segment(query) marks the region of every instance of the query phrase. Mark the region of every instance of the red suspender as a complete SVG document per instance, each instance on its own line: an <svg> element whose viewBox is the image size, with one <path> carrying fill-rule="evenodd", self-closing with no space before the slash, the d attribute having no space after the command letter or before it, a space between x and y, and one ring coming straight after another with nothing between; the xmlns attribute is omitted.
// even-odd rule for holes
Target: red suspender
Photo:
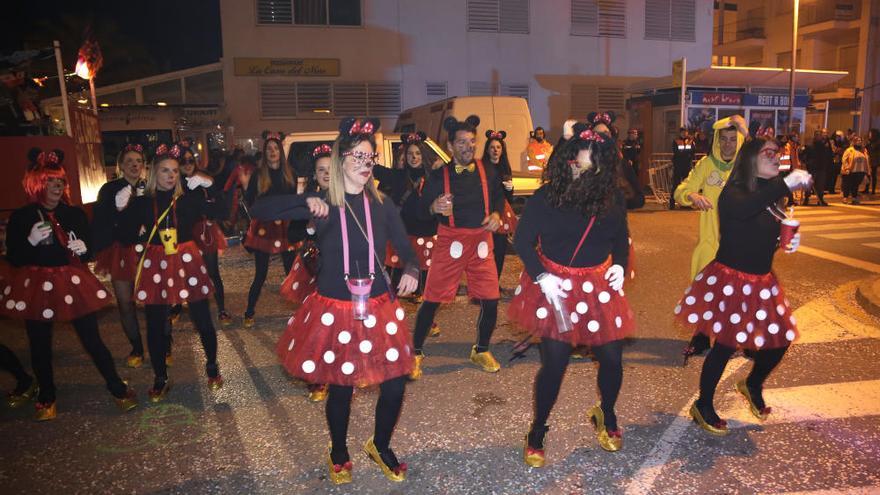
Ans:
<svg viewBox="0 0 880 495"><path fill-rule="evenodd" d="M481 160L475 160L477 169L480 176L483 197L485 217L490 214L488 188L485 170ZM444 194L450 194L451 190L450 183L449 169L450 165L446 165L443 169L444 183ZM453 228L455 227L454 218L454 214L450 214L449 218L449 226Z"/></svg>
<svg viewBox="0 0 880 495"><path fill-rule="evenodd" d="M444 194L449 195L451 190L450 185L449 167L452 165L447 165L443 167L444 185ZM455 227L454 217L454 213L450 213L448 220L449 226L453 228Z"/></svg>

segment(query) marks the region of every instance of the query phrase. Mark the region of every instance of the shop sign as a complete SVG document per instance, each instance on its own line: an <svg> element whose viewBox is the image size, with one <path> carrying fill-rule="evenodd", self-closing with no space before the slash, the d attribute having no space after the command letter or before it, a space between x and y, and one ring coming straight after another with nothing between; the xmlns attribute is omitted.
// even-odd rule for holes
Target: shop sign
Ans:
<svg viewBox="0 0 880 495"><path fill-rule="evenodd" d="M234 60L234 75L239 76L256 76L263 77L270 76L293 77L335 77L340 75L340 59L300 58L235 58Z"/></svg>
<svg viewBox="0 0 880 495"><path fill-rule="evenodd" d="M742 99L743 95L738 93L703 93L702 98L702 104L707 105L723 105L740 106L742 103Z"/></svg>

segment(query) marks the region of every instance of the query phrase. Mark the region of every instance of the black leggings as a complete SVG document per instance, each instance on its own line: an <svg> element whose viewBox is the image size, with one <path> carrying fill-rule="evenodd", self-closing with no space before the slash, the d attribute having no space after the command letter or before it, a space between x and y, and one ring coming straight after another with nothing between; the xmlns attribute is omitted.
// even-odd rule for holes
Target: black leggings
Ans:
<svg viewBox="0 0 880 495"><path fill-rule="evenodd" d="M488 350L492 334L496 325L498 300L480 300L480 312L477 323L477 339L476 348L477 352L484 352ZM421 305L417 313L414 334L414 345L416 353L422 354L423 346L435 317L436 312L441 303L425 301Z"/></svg>
<svg viewBox="0 0 880 495"><path fill-rule="evenodd" d="M114 397L121 398L126 395L127 387L118 375L110 352L102 340L98 328L96 313L90 313L71 322L82 345L106 382L106 387ZM32 367L40 388L38 400L44 403L55 402L56 392L52 362L52 338L53 322L26 320L25 325L30 344Z"/></svg>
<svg viewBox="0 0 880 495"><path fill-rule="evenodd" d="M506 234L493 234L493 243L494 247L493 249L495 262L500 285L501 272L502 273L508 246L508 238Z"/></svg>
<svg viewBox="0 0 880 495"><path fill-rule="evenodd" d="M734 348L725 346L716 342L707 355L704 361L700 377L700 392L697 404L706 421L713 423L719 421L714 408L714 395L718 384L729 360L735 352ZM746 384L752 393L752 397L758 407L764 407L762 395L763 383L773 370L781 361L789 346L787 346L782 348L758 350L754 354L754 365L746 380Z"/></svg>
<svg viewBox="0 0 880 495"><path fill-rule="evenodd" d="M255 315L255 308L268 273L269 265L271 254L260 251L254 251L255 273L248 295L248 303L245 315L249 317ZM281 253L285 274L289 273L296 256L296 251L285 251Z"/></svg>
<svg viewBox="0 0 880 495"><path fill-rule="evenodd" d="M144 352L144 348L136 312L136 306L132 298L133 290L133 281L121 280L113 280L112 284L117 303L120 319L124 332L130 343L132 348L130 352L131 355L143 356Z"/></svg>
<svg viewBox="0 0 880 495"><path fill-rule="evenodd" d="M18 358L10 348L0 343L0 370L6 371L13 375L17 383L16 392L23 392L19 389L26 388L31 382L31 377L26 371Z"/></svg>
<svg viewBox="0 0 880 495"><path fill-rule="evenodd" d="M390 447L391 436L398 420L402 406L407 378L403 376L388 380L380 384L380 393L375 410L374 443L379 451L387 451ZM332 446L331 456L335 464L342 464L349 459L347 449L347 437L353 391L353 387L347 386L329 385L329 391L326 403L326 416L331 438Z"/></svg>
<svg viewBox="0 0 880 495"><path fill-rule="evenodd" d="M214 287L214 298L217 305L218 312L221 312L225 311L225 294L224 287L219 268L219 256L217 251L203 253L203 258L210 278L212 279Z"/></svg>
<svg viewBox="0 0 880 495"><path fill-rule="evenodd" d="M167 380L167 369L165 361L169 341L166 331L168 327L169 305L148 304L145 309L147 324L147 340L151 363L154 373L155 385L163 385ZM207 298L199 301L192 301L188 302L190 318L198 332L206 357L206 369L210 378L219 375L217 367L217 339L210 313L210 307Z"/></svg>
<svg viewBox="0 0 880 495"><path fill-rule="evenodd" d="M573 347L567 343L550 339L543 339L540 345L541 367L536 375L534 389L535 402L534 419L532 428L539 428L545 425L557 398L570 358ZM616 340L600 346L592 347L593 354L599 363L597 382L606 429L612 431L617 429L617 420L614 407L620 391L623 376L622 359L623 340Z"/></svg>

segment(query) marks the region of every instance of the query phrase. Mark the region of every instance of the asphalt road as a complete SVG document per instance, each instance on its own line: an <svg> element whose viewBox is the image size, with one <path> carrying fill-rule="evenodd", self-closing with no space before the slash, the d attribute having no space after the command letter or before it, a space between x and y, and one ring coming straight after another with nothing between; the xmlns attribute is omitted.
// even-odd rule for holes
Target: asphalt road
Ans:
<svg viewBox="0 0 880 495"><path fill-rule="evenodd" d="M638 338L625 348L625 378L617 409L624 436L624 450L612 454L600 450L584 413L596 400L595 364L588 360L572 361L546 439L548 466L535 471L522 463L522 440L530 422L532 385L539 358L533 349L526 359L508 363L512 338L502 309L493 349L505 367L497 375L480 372L467 361L478 309L462 299L438 312L442 336L428 340L424 379L408 386L405 405L392 443L399 457L410 465L407 482L392 484L363 455L354 455L354 484L336 488L327 480L325 458L328 439L322 405L307 402L305 387L290 380L275 360L274 345L293 309L277 297L281 262L273 264L253 329L234 328L219 331L219 361L227 385L215 394L207 389L200 343L185 315L176 330L174 367L169 370L175 385L166 402L156 405L145 403L152 376L148 366L134 371L123 367L127 346L113 307L101 314L102 334L143 402L128 414L119 414L73 334L59 325L54 339L59 418L49 423L32 422L32 408L0 409L0 484L3 493L413 493L425 494L494 493L878 493L880 485L880 322L862 312L854 299L854 282L880 273L880 205L842 206L838 196L830 208L803 207L795 213L803 221L803 253L777 256L776 271L795 309L802 336L767 383L766 399L775 412L763 425L749 416L745 404L733 393L733 383L750 370L750 361L734 358L719 388L716 407L731 422L733 433L725 438L710 437L687 420L685 413L696 393L701 357L683 368L679 354L687 337L673 324L672 309L687 285L690 254L696 239L697 214L689 211L638 211L629 216L637 257L637 277L626 289L638 319ZM252 272L250 257L235 247L221 259L229 309L240 316ZM352 455L371 434L376 390L356 391L349 434ZM27 347L20 323L0 320L0 338L27 362ZM502 284L513 288L521 265L510 256ZM11 389L12 379L0 375L0 389ZM412 323L416 307L408 305L408 321Z"/></svg>

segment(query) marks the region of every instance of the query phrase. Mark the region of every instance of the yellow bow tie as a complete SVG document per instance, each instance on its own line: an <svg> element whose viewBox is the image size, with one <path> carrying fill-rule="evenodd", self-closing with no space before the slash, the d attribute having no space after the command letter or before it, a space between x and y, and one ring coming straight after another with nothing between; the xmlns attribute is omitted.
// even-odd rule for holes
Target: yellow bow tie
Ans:
<svg viewBox="0 0 880 495"><path fill-rule="evenodd" d="M457 164L454 167L456 174L460 174L465 171L469 172L470 173L474 171L475 169L475 165L476 164L472 163L470 165L464 166Z"/></svg>

